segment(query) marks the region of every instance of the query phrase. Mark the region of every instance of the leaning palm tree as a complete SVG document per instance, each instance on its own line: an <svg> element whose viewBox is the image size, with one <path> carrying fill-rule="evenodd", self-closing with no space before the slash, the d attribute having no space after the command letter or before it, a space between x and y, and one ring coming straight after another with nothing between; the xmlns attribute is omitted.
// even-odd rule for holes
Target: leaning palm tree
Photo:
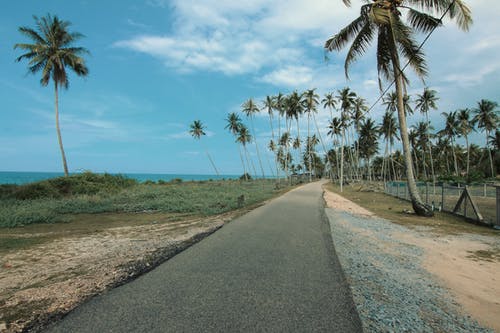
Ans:
<svg viewBox="0 0 500 333"><path fill-rule="evenodd" d="M47 15L41 18L34 16L36 26L36 30L25 26L19 28L19 32L35 42L31 44L20 43L13 45L15 49L19 48L28 51L16 59L18 62L24 59L29 60L29 72L34 74L42 70L42 77L40 81L43 86L47 86L51 78L54 82L55 96L55 108L56 128L59 147L61 152L64 172L65 176L68 176L68 167L60 130L58 100L58 95L59 87L67 89L69 85L68 74L66 70L67 67L73 71L77 76L85 76L89 73L82 55L89 53L85 48L72 46L74 42L83 37L81 33L69 32L68 27L72 24L68 21L62 21L56 16Z"/></svg>
<svg viewBox="0 0 500 333"><path fill-rule="evenodd" d="M499 117L497 107L498 107L498 103L488 100L482 99L478 104L478 108L474 109L475 115L473 119L474 123L477 124L477 127L484 130L486 137L486 149L488 153L490 163L491 173L492 178L495 176L494 171L492 157L491 152L489 148L488 142L488 138L491 132L491 131L495 130L499 122Z"/></svg>
<svg viewBox="0 0 500 333"><path fill-rule="evenodd" d="M244 103L243 102L242 109L243 113L245 113L247 117L249 117L251 121L253 135L256 139L256 136L253 117L254 119L254 114L259 112L260 111L256 103L251 98ZM262 178L265 178L264 170L263 167L259 151L257 140L255 139L254 142L255 144L257 155L259 161L259 165L261 170L262 176Z"/></svg>
<svg viewBox="0 0 500 333"><path fill-rule="evenodd" d="M462 0L438 0L428 1L406 0L373 0L361 6L360 16L335 35L326 41L325 48L329 51L339 51L345 47L349 41L353 40L350 48L347 53L345 63L345 73L347 77L349 65L366 52L370 44L377 35L377 66L379 77L379 83L383 79L394 81L397 95L397 105L400 131L404 152L408 187L413 208L418 215L429 216L433 215L431 208L423 203L417 188L413 171L404 104L404 98L408 78L403 74L401 61L407 60L409 65L419 77L424 78L427 73L427 69L423 52L416 42L414 36L416 32L429 33L442 24L441 19L433 16L442 14L456 20L460 28L467 31L472 22L471 12ZM346 5L350 6L351 0L342 0ZM406 22L402 16L404 11L407 15Z"/></svg>
<svg viewBox="0 0 500 333"><path fill-rule="evenodd" d="M240 143L243 147L245 154L245 155L247 162L248 167L250 168L249 155L247 148L247 144L252 142L252 134L251 136L250 132L246 126L242 124L239 128L237 133L236 142ZM253 165L253 161L252 164L254 172L254 176L256 176L255 168ZM246 176L245 178L247 180L248 180Z"/></svg>
<svg viewBox="0 0 500 333"><path fill-rule="evenodd" d="M202 136L205 136L206 134L204 130L205 128L203 124L202 124L200 120L195 120L190 126L189 132L196 140L200 140ZM207 149L205 147L204 149L205 151L209 160L217 175L219 177L219 173Z"/></svg>
<svg viewBox="0 0 500 333"><path fill-rule="evenodd" d="M237 136L242 125L243 125L240 117L234 112L233 112L229 114L228 115L226 119L227 124L224 128L229 130L233 136L237 137ZM238 145L241 162L242 163L245 180L248 181L248 174L245 165L240 145Z"/></svg>

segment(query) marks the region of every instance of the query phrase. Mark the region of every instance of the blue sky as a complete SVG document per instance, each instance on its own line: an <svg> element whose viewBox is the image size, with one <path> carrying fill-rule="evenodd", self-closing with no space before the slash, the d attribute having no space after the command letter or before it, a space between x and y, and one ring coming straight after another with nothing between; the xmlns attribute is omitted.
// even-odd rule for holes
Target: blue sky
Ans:
<svg viewBox="0 0 500 333"><path fill-rule="evenodd" d="M345 79L343 69L344 53L328 55L330 61L325 61L322 47L325 40L351 21L359 13L357 2L349 10L338 0L252 0L244 2L225 0L144 0L102 1L26 0L6 2L0 14L0 171L62 171L54 124L53 86L41 87L38 75L28 75L26 64L13 61L22 51L13 49L13 44L28 41L16 30L20 26L34 26L32 15L54 14L73 23L71 29L86 35L77 43L90 51L87 62L90 72L86 79L70 76L70 89L60 94L61 125L70 171L169 173L204 174L213 173L201 145L188 135L187 130L192 120L201 120L208 129L203 141L223 174L242 174L238 150L233 138L224 128L227 113L241 110L241 104L250 97L260 101L267 95L316 88L320 94L349 86L371 104L379 95L373 49L352 67L349 82ZM431 123L438 130L443 124L441 113L475 105L482 98L500 102L500 22L496 19L500 9L500 3L489 0L469 0L475 22L469 33L460 32L452 22L435 32L425 47L431 74L425 83L439 93L439 110L431 115ZM262 152L270 137L269 120L263 115L256 118L257 141ZM422 93L423 83L413 78L409 94ZM376 106L371 116L379 122L383 111L383 106ZM321 110L318 118L321 126L326 126L328 112ZM474 141L483 144L482 134L474 134ZM417 113L410 122L422 120Z"/></svg>

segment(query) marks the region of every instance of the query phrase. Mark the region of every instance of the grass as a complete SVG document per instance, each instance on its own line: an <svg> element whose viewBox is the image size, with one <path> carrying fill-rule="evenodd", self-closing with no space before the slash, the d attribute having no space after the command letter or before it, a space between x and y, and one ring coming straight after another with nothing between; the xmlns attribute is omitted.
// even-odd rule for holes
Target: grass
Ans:
<svg viewBox="0 0 500 333"><path fill-rule="evenodd" d="M216 181L155 183L141 184L120 176L100 175L87 173L77 176L63 177L21 186L3 186L0 190L0 227L17 227L41 223L71 222L76 214L121 213L154 212L177 214L191 214L205 216L219 214L266 200L282 192L275 187L275 182L270 180L261 180L249 182L234 180Z"/></svg>
<svg viewBox="0 0 500 333"><path fill-rule="evenodd" d="M340 193L340 187L331 183L326 185L327 190L340 194L344 197L373 212L378 216L398 224L413 228L420 227L426 227L437 233L450 234L474 233L484 235L495 236L500 237L500 232L490 228L466 222L464 219L454 215L442 212L435 212L435 216L431 218L420 217L414 214L410 202L393 197L376 190L376 186L363 184L355 184L342 187L344 192Z"/></svg>

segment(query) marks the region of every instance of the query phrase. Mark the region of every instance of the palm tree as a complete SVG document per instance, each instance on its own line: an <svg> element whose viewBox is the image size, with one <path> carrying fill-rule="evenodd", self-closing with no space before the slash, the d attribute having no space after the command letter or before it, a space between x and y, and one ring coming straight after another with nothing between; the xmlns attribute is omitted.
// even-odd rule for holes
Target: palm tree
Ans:
<svg viewBox="0 0 500 333"><path fill-rule="evenodd" d="M488 138L491 132L497 128L499 121L499 117L497 107L498 107L498 103L488 100L483 99L478 103L478 107L474 111L475 115L473 121L479 129L483 129L485 133L486 137L486 149L488 153L490 163L491 173L492 178L495 176L491 152L489 148L488 142Z"/></svg>
<svg viewBox="0 0 500 333"><path fill-rule="evenodd" d="M250 133L248 129L245 125L241 124L241 126L239 126L238 134L236 138L236 142L240 143L243 147L245 153L246 161L247 159L247 164L250 168L249 156L248 151L246 147L249 142L250 144L252 140L252 136ZM254 169L254 176L255 174L255 166ZM247 181L247 177L245 177L246 179Z"/></svg>
<svg viewBox="0 0 500 333"><path fill-rule="evenodd" d="M271 140L274 141L274 135L273 116L273 112L276 108L276 98L268 95L263 102L264 108L263 106L263 110L266 110L268 114L269 118L270 125L271 131ZM279 179L279 173L277 161L276 156L276 154L274 154L274 150L272 150L273 153L275 158L276 174L276 175Z"/></svg>
<svg viewBox="0 0 500 333"><path fill-rule="evenodd" d="M310 122L311 112L314 116L314 114L317 110L317 106L319 103L319 95L316 94L315 89L311 89L306 91L303 95L303 106L304 110L307 114L307 137L310 138ZM308 149L309 154L308 158L309 166L309 171L313 170L311 164L312 163L312 159L310 155L312 150ZM312 182L312 174L310 171L309 176L309 181ZM317 122L315 121L316 127L317 129Z"/></svg>
<svg viewBox="0 0 500 333"><path fill-rule="evenodd" d="M341 115L341 127L342 131L341 148L340 174L340 191L343 192L343 180L344 174L343 170L344 162L344 154L345 134L345 130L348 125L348 116L349 112L353 105L357 96L355 92L351 91L347 86L341 90L337 91L339 95L337 97L340 103Z"/></svg>
<svg viewBox="0 0 500 333"><path fill-rule="evenodd" d="M189 132L195 139L200 140L201 137L207 135L204 131L205 127L204 126L201 122L200 120L195 120L191 125L190 123L190 128ZM209 160L217 175L219 177L219 173L207 149L204 149L207 155Z"/></svg>
<svg viewBox="0 0 500 333"><path fill-rule="evenodd" d="M379 128L375 124L375 122L369 118L360 124L359 139L360 155L366 159L367 167L368 179L371 180L370 160L378 151L378 146Z"/></svg>
<svg viewBox="0 0 500 333"><path fill-rule="evenodd" d="M334 147L339 144L338 143L338 136L341 136L343 127L344 127L343 123L341 119L337 117L335 117L331 119L331 120L328 127L329 130L327 134L328 135L333 138L333 145ZM338 151L335 151L336 163L336 168L338 173L338 177L340 180L340 171L339 164Z"/></svg>
<svg viewBox="0 0 500 333"><path fill-rule="evenodd" d="M500 130L498 129L497 128L494 135L489 136L489 142L495 151L496 152L500 151Z"/></svg>
<svg viewBox="0 0 500 333"><path fill-rule="evenodd" d="M403 145L408 186L413 208L417 215L430 216L434 215L431 208L423 203L417 188L412 163L404 103L404 97L408 80L402 71L401 59L406 59L409 65L419 77L423 78L428 74L423 52L416 42L414 36L416 32L429 33L442 24L441 20L432 15L446 14L452 19L456 19L460 28L467 30L472 22L470 10L462 0L439 0L427 1L405 0L375 0L361 6L360 16L337 34L326 41L325 48L329 51L339 51L345 47L349 41L353 40L345 61L345 73L348 78L349 65L366 52L370 44L377 35L377 67L380 79L394 81L397 95L397 105L400 133ZM402 11L406 12L408 20L404 21L402 17ZM342 0L349 7L351 0Z"/></svg>
<svg viewBox="0 0 500 333"><path fill-rule="evenodd" d="M393 175L393 179L395 179L395 173L394 162L392 158L392 148L394 144L394 139L398 137L397 133L396 120L393 114L390 110L387 110L384 115L381 125L379 128L380 132L384 137L386 143L385 152L385 157L390 156L390 163L392 167ZM384 180L385 180L386 169L389 169L389 161L383 163L382 168Z"/></svg>
<svg viewBox="0 0 500 333"><path fill-rule="evenodd" d="M458 134L458 128L459 124L457 120L457 111L448 113L443 112L442 114L445 118L445 128L438 132L440 134L448 137L450 141L454 164L455 174L457 177L459 173L456 153L454 147L455 149L455 138Z"/></svg>
<svg viewBox="0 0 500 333"><path fill-rule="evenodd" d="M429 117L429 111L432 109L437 110L437 105L436 103L439 98L435 95L438 93L434 90L425 87L422 95L417 95L416 104L416 109L420 111L423 114L425 114L426 120L428 125L427 130L427 137L428 149L430 156L431 167L431 171L433 179L433 186L436 181L434 167L434 163L432 153L432 147L430 139L429 128L430 124Z"/></svg>
<svg viewBox="0 0 500 333"><path fill-rule="evenodd" d="M303 109L301 101L302 97L296 90L287 97L285 105L286 105L286 111L287 117L289 121L288 126L288 131L291 132L291 124L294 118L295 119L297 128L297 137L300 141L300 132L299 119L303 113ZM296 163L301 164L300 158L302 155L301 146L298 147L299 152L298 153L299 159Z"/></svg>
<svg viewBox="0 0 500 333"><path fill-rule="evenodd" d="M45 17L39 18L35 15L36 30L25 26L19 28L19 32L33 41L33 44L27 44L21 43L13 45L15 49L19 48L28 52L15 59L18 62L24 59L29 60L29 72L34 74L42 70L42 77L40 81L43 86L47 86L52 76L54 84L55 92L55 109L56 127L58 142L62 157L63 167L65 176L68 176L68 167L62 140L59 121L58 94L59 87L67 89L69 85L68 75L66 67L70 69L78 76L84 76L88 75L88 69L86 66L85 61L81 56L89 53L85 48L72 46L74 42L83 37L81 33L69 32L68 27L72 24L68 21L62 21L56 16L52 16L49 14Z"/></svg>
<svg viewBox="0 0 500 333"><path fill-rule="evenodd" d="M365 119L365 114L368 110L365 99L361 97L357 97L354 102L351 112L351 117L354 128L358 139L355 143L355 150L356 168L358 169L360 168L359 161L359 139L361 122Z"/></svg>
<svg viewBox="0 0 500 333"><path fill-rule="evenodd" d="M474 129L473 123L471 122L470 111L468 108L464 109L458 110L457 118L458 122L458 133L465 138L466 144L467 155L466 168L466 173L469 177L470 157L470 147L469 143L468 136Z"/></svg>
<svg viewBox="0 0 500 333"><path fill-rule="evenodd" d="M254 114L259 112L260 111L256 103L251 98L244 103L243 102L242 109L243 113L245 113L247 117L250 117L252 128L253 135L256 139L255 127L254 126L253 116ZM265 176L259 151L258 146L257 140L254 140L255 145L260 168L262 174L262 178L265 178Z"/></svg>
<svg viewBox="0 0 500 333"><path fill-rule="evenodd" d="M228 114L227 119L226 117L227 124L224 129L228 129L236 138L239 133L241 125L242 127L242 122L240 117L234 112ZM240 157L242 163L245 180L248 180L248 173L247 173L240 145L238 145Z"/></svg>
<svg viewBox="0 0 500 333"><path fill-rule="evenodd" d="M322 104L324 108L328 108L330 113L330 119L334 118L333 117L333 109L337 108L336 107L337 101L333 93L326 93L324 98L321 101Z"/></svg>

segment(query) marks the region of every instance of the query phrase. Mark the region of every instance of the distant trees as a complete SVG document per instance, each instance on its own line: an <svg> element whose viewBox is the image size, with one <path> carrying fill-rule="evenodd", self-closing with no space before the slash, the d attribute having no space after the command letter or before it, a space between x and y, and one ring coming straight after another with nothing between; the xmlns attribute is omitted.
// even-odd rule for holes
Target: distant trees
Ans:
<svg viewBox="0 0 500 333"><path fill-rule="evenodd" d="M203 124L199 120L195 120L190 126L189 132L196 140L200 141L201 137L207 135L204 131L205 128ZM206 154L213 168L217 175L219 177L219 173L216 167L214 162L211 157L207 149L205 149Z"/></svg>
<svg viewBox="0 0 500 333"><path fill-rule="evenodd" d="M71 69L77 76L84 76L88 75L88 69L82 56L89 53L85 48L73 46L73 43L84 36L80 33L68 31L71 22L61 20L56 16L49 15L40 18L34 16L36 28L35 29L24 26L19 28L19 32L34 42L32 44L24 43L19 43L14 45L15 49L21 49L27 51L16 59L15 61L28 60L28 69L30 73L35 74L42 71L41 85L46 87L52 78L54 84L55 94L55 111L56 127L58 142L61 153L65 177L68 176L68 166L61 135L59 117L59 87L67 89L69 84L67 68Z"/></svg>

